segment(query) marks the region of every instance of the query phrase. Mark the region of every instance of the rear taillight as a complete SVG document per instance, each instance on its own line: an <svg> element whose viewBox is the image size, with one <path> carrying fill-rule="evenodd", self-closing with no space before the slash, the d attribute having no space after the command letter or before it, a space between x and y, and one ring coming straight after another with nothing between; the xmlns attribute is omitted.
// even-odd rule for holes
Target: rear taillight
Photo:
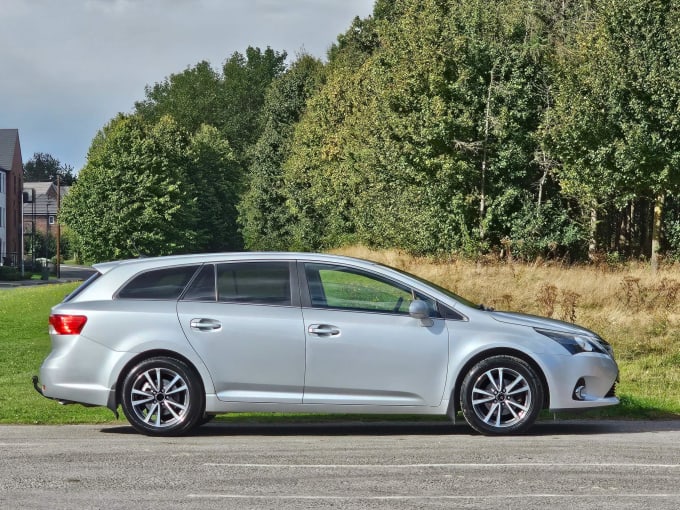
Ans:
<svg viewBox="0 0 680 510"><path fill-rule="evenodd" d="M49 323L53 328L55 333L61 335L76 335L80 333L87 321L87 317L80 315L68 315L54 314L49 317Z"/></svg>

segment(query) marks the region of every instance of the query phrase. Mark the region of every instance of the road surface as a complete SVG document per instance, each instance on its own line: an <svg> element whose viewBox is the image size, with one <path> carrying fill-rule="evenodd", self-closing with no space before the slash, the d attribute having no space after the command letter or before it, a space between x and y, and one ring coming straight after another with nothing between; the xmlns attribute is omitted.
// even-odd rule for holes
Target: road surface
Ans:
<svg viewBox="0 0 680 510"><path fill-rule="evenodd" d="M680 422L564 422L540 422L529 435L514 437L482 437L465 425L382 423L245 425L210 423L186 438L152 438L136 434L124 421L120 425L0 426L0 509L167 509L246 508L289 509L307 508L340 509L464 508L505 509L680 509Z"/></svg>

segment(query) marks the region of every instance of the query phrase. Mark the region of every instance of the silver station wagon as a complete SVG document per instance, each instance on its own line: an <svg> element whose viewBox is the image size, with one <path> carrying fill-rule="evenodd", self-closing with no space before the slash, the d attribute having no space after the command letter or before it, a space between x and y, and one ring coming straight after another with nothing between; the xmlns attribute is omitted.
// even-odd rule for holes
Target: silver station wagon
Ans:
<svg viewBox="0 0 680 510"><path fill-rule="evenodd" d="M148 258L95 264L96 274L53 309L49 319L52 348L32 382L41 395L61 402L107 407L117 414L119 405L135 430L150 435L182 435L220 413L249 412L356 413L448 415L453 419L460 410L469 424L482 434L522 433L533 424L542 408L556 411L585 409L618 404L614 391L619 372L610 345L592 331L564 322L522 314L493 311L416 277L373 262L332 255L301 253L225 253Z"/></svg>

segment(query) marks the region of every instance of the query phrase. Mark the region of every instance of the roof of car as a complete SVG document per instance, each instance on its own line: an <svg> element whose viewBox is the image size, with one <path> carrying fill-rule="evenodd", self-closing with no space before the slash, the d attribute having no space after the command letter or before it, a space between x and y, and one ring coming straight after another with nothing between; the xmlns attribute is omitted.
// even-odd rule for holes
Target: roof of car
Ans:
<svg viewBox="0 0 680 510"><path fill-rule="evenodd" d="M377 263L361 259L338 255L303 252L225 252L221 253L189 254L154 257L144 257L99 263L92 266L101 273L105 273L116 267L123 265L129 266L134 265L150 267L167 267L184 264L213 262L217 261L260 260L310 260L334 262L349 262L372 265L377 265Z"/></svg>

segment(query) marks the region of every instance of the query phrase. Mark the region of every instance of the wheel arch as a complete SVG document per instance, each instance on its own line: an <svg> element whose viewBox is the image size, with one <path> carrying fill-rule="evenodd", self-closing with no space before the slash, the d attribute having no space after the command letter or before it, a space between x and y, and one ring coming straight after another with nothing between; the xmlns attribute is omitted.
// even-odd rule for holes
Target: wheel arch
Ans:
<svg viewBox="0 0 680 510"><path fill-rule="evenodd" d="M502 355L511 356L520 359L528 364L536 373L540 380L543 387L543 396L542 409L549 407L550 397L550 388L544 372L534 358L522 351L515 349L504 347L500 347L483 351L476 354L467 361L459 371L452 390L452 397L449 402L449 407L446 413L450 416L461 410L460 401L460 393L462 384L465 377L474 365L485 359L495 356Z"/></svg>
<svg viewBox="0 0 680 510"><path fill-rule="evenodd" d="M110 402L108 407L117 413L117 409L121 402L121 394L124 380L128 373L134 366L143 361L156 357L167 357L175 359L185 364L194 374L201 385L201 389L204 395L206 394L205 384L200 372L193 362L186 357L174 351L161 349L153 349L138 354L127 362L122 368L119 373L115 383L115 391L111 392L114 397L115 402ZM204 401L204 407L203 412L205 412L205 398Z"/></svg>

